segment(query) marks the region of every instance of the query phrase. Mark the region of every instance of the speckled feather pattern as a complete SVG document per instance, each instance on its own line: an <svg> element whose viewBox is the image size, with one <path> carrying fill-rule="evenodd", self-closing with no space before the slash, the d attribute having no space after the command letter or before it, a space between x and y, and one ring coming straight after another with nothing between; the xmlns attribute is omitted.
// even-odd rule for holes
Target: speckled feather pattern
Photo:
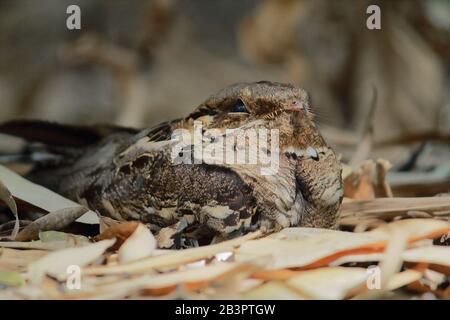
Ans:
<svg viewBox="0 0 450 320"><path fill-rule="evenodd" d="M215 237L220 240L230 238L256 228L269 232L292 226L304 226L333 228L336 224L343 193L340 162L332 149L327 146L314 123L308 96L305 90L289 85L267 82L240 83L224 89L209 98L185 118L162 124L152 129L146 129L136 134L129 132L120 132L108 134L100 141L83 149L76 158L67 159L68 165L61 164L56 167L38 167L30 176L35 180L103 214L119 220L140 220L148 224L156 234L163 228L178 225L182 220L184 227L178 231L186 238L199 239L203 237ZM201 121L205 129L215 128L221 130L239 128L255 128L278 129L280 154L278 172L274 175L260 175L260 165L224 164L173 164L171 157L171 132L181 128L192 131L194 121ZM247 109L247 113L238 115L230 113L230 109L237 100L243 101Z"/></svg>

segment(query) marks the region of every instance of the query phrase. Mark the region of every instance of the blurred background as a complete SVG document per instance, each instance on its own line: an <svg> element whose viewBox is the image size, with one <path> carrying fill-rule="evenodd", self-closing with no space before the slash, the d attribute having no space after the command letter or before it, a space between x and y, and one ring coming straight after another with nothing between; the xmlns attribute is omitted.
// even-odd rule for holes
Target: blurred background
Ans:
<svg viewBox="0 0 450 320"><path fill-rule="evenodd" d="M135 127L148 127L160 122L185 115L209 96L223 87L236 82L266 80L293 83L309 91L320 128L328 141L350 164L364 159L381 157L390 161L397 172L416 170L428 176L438 171L440 179L448 182L450 175L450 12L450 0L415 1L315 0L133 0L39 0L0 0L0 121L18 118L54 120L59 122L88 124L106 122ZM66 26L66 7L76 3L81 9L81 30L68 30ZM367 30L367 6L375 3L381 7L381 30Z"/></svg>

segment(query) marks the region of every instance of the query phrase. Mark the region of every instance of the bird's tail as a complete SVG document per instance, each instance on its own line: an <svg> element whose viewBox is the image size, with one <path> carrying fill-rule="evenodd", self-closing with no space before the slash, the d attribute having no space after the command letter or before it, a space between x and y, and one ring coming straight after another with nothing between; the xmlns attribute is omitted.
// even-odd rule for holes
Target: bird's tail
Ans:
<svg viewBox="0 0 450 320"><path fill-rule="evenodd" d="M25 163L34 164L47 167L61 164L77 157L84 152L85 148L98 142L107 135L114 132L121 132L136 133L138 130L107 125L84 126L70 125L65 125L46 121L24 120L15 120L1 124L0 125L0 163ZM16 147L12 147L8 142L8 139L18 142ZM15 138L20 138L19 141Z"/></svg>

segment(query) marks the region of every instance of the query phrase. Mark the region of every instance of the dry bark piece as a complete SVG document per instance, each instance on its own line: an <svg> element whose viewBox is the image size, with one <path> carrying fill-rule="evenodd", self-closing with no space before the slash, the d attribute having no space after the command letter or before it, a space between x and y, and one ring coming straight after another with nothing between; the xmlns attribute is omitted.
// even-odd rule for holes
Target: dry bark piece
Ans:
<svg viewBox="0 0 450 320"><path fill-rule="evenodd" d="M15 219L14 221L9 221L4 223L0 225L0 239L4 238L9 239L11 239L11 234L13 231L16 224L16 223ZM30 224L33 221L27 220L20 220L19 218L19 230Z"/></svg>
<svg viewBox="0 0 450 320"><path fill-rule="evenodd" d="M17 241L24 241L35 240L39 238L39 232L43 231L60 230L68 226L88 211L88 209L83 207L79 207L67 208L55 211L48 214L34 221L19 232L16 238Z"/></svg>
<svg viewBox="0 0 450 320"><path fill-rule="evenodd" d="M376 218L387 219L395 217L395 216L404 215L409 211L422 211L434 214L445 214L450 208L450 197L446 196L447 197L433 197L411 198L379 198L368 201L358 201L343 203L341 207L341 222L348 218Z"/></svg>

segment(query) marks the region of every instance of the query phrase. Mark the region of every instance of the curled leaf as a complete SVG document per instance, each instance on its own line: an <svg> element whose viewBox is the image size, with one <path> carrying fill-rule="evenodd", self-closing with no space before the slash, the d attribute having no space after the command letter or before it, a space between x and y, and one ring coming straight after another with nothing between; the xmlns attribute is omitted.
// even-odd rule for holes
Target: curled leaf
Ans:
<svg viewBox="0 0 450 320"><path fill-rule="evenodd" d="M100 241L102 240L116 238L117 240L113 247L111 247L111 250L118 250L127 239L134 233L136 229L139 225L139 222L133 221L115 224L105 230L94 238L95 241Z"/></svg>
<svg viewBox="0 0 450 320"><path fill-rule="evenodd" d="M16 203L11 193L4 183L0 180L0 200L1 200L6 203L14 215L15 219L15 221L13 229L11 234L11 238L14 240L19 230L19 221L17 207Z"/></svg>
<svg viewBox="0 0 450 320"><path fill-rule="evenodd" d="M154 237L148 228L144 224L139 224L131 235L125 241L118 251L118 259L120 263L125 263L141 259L150 256L156 248L156 241Z"/></svg>

